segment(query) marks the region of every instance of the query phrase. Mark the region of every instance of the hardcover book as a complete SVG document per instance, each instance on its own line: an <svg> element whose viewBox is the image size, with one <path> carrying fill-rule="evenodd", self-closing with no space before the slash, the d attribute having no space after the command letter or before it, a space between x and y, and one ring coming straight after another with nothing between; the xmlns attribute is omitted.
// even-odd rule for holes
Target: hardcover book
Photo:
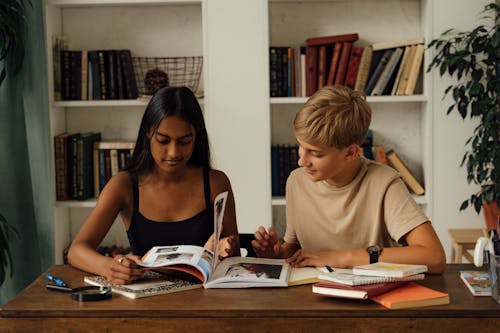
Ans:
<svg viewBox="0 0 500 333"><path fill-rule="evenodd" d="M489 273L484 271L460 271L460 277L469 291L470 291L473 296L491 296L491 289L490 282Z"/></svg>
<svg viewBox="0 0 500 333"><path fill-rule="evenodd" d="M380 283L407 281L423 280L425 278L425 274L417 274L405 277L372 276L366 275L361 275L353 274L352 269L339 269L335 268L333 272L321 273L317 277L322 280L338 283L352 286L361 285Z"/></svg>
<svg viewBox="0 0 500 333"><path fill-rule="evenodd" d="M398 64L403 53L403 48L396 48L392 54L387 64L383 70L370 95L382 95L392 76L395 71Z"/></svg>
<svg viewBox="0 0 500 333"><path fill-rule="evenodd" d="M328 36L316 37L307 39L306 42L307 46L317 46L321 45L332 44L340 42L351 42L351 43L356 41L360 38L359 37L358 33L351 33L347 34L335 35Z"/></svg>
<svg viewBox="0 0 500 333"><path fill-rule="evenodd" d="M371 68L374 68L373 72L369 76L368 82L365 88L365 94L370 96L372 92L384 69L389 61L394 50L388 48L382 55L379 61L377 63L377 57L372 57L372 63Z"/></svg>
<svg viewBox="0 0 500 333"><path fill-rule="evenodd" d="M238 288L261 287L287 287L291 270L291 266L282 259L272 259L249 257L231 257L220 261L217 246L219 240L227 196L227 192L218 194L214 201L214 226L215 240L214 251L198 246L185 245L165 246L156 246L149 250L142 258L142 266L159 272L180 274L194 278L206 288Z"/></svg>
<svg viewBox="0 0 500 333"><path fill-rule="evenodd" d="M411 282L406 285L394 290L372 297L371 299L376 302L389 309L401 309L408 308L429 306L449 304L449 295L418 284L413 282Z"/></svg>
<svg viewBox="0 0 500 333"><path fill-rule="evenodd" d="M358 299L369 299L379 295L404 286L407 282L401 281L400 282L382 283L371 284L355 286L351 286L343 284L331 282L319 282L314 284L312 290L313 293L320 294L325 296Z"/></svg>
<svg viewBox="0 0 500 333"><path fill-rule="evenodd" d="M352 46L352 42L343 42L342 45L342 49L335 77L335 84L344 85L347 68Z"/></svg>
<svg viewBox="0 0 500 333"><path fill-rule="evenodd" d="M326 85L333 85L335 80L337 70L341 52L342 48L342 44L340 41L339 43L335 43L333 48L333 52L330 63L328 76L327 79Z"/></svg>
<svg viewBox="0 0 500 333"><path fill-rule="evenodd" d="M391 165L400 173L403 179L409 188L417 195L422 195L425 193L425 189L423 187L416 178L410 171L400 158L393 150L389 150L386 154L386 156Z"/></svg>
<svg viewBox="0 0 500 333"><path fill-rule="evenodd" d="M368 78L370 72L370 68L373 52L372 46L366 46L363 50L361 57L359 66L355 82L354 90L364 91Z"/></svg>
<svg viewBox="0 0 500 333"><path fill-rule="evenodd" d="M356 266L353 267L353 274L358 275L371 276L394 277L405 277L421 273L427 272L427 266L425 265L401 264L380 262L379 262L376 263Z"/></svg>
<svg viewBox="0 0 500 333"><path fill-rule="evenodd" d="M203 287L200 283L181 279L172 276L150 271L146 271L141 279L137 280L130 284L124 285L118 285L110 283L104 276L88 276L84 277L84 282L93 285L111 287L112 292L119 294L132 299L158 295L194 289Z"/></svg>
<svg viewBox="0 0 500 333"><path fill-rule="evenodd" d="M345 85L353 90L355 85L358 71L362 54L363 52L363 48L359 47L352 47L347 70L345 81Z"/></svg>

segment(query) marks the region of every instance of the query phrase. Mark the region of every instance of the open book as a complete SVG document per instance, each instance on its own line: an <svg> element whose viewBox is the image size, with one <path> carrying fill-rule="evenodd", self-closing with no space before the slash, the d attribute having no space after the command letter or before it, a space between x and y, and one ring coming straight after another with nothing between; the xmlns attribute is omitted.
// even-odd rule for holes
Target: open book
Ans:
<svg viewBox="0 0 500 333"><path fill-rule="evenodd" d="M292 268L282 259L272 259L245 257L231 257L219 261L218 247L227 197L227 192L218 194L214 201L214 229L215 235L214 252L203 247L188 245L156 246L149 250L142 258L142 266L160 272L193 277L206 288L236 288L259 287L287 287Z"/></svg>

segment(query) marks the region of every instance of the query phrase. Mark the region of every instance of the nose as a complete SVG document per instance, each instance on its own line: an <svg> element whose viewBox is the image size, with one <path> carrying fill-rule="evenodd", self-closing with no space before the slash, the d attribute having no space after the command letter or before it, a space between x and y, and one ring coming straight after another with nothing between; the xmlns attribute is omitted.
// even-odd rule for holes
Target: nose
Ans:
<svg viewBox="0 0 500 333"><path fill-rule="evenodd" d="M174 142L170 142L172 143L168 145L168 148L167 153L168 159L177 159L181 157L182 155L181 151L181 147L176 143Z"/></svg>
<svg viewBox="0 0 500 333"><path fill-rule="evenodd" d="M310 162L308 158L306 153L301 153L303 154L299 154L298 166L303 167L305 167L310 166Z"/></svg>

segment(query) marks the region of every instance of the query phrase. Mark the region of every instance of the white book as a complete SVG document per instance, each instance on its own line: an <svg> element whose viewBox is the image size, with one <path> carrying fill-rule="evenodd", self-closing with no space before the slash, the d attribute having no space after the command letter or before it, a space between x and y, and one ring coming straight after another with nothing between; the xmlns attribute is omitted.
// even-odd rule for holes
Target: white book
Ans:
<svg viewBox="0 0 500 333"><path fill-rule="evenodd" d="M391 277L404 277L421 273L425 273L428 270L426 265L402 264L379 262L371 264L363 265L353 267L353 274L358 275L378 276Z"/></svg>
<svg viewBox="0 0 500 333"><path fill-rule="evenodd" d="M392 282L407 281L423 280L425 278L425 274L418 274L405 277L372 276L364 275L357 275L353 274L352 269L334 269L334 272L322 273L317 276L321 280L334 282L352 286L371 284Z"/></svg>

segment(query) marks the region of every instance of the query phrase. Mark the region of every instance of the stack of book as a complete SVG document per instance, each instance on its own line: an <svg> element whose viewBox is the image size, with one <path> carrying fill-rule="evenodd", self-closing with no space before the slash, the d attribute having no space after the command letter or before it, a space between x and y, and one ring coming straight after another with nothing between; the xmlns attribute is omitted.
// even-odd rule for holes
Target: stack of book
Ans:
<svg viewBox="0 0 500 333"><path fill-rule="evenodd" d="M348 269L332 269L332 271L327 273L322 273L318 275L320 282L314 283L312 291L323 296L358 299L370 299L390 309L427 306L445 304L449 304L449 298L447 294L437 291L410 281L423 280L425 277L424 273L428 270L426 265L420 265L398 264L378 262L374 264L355 266L352 270Z"/></svg>

